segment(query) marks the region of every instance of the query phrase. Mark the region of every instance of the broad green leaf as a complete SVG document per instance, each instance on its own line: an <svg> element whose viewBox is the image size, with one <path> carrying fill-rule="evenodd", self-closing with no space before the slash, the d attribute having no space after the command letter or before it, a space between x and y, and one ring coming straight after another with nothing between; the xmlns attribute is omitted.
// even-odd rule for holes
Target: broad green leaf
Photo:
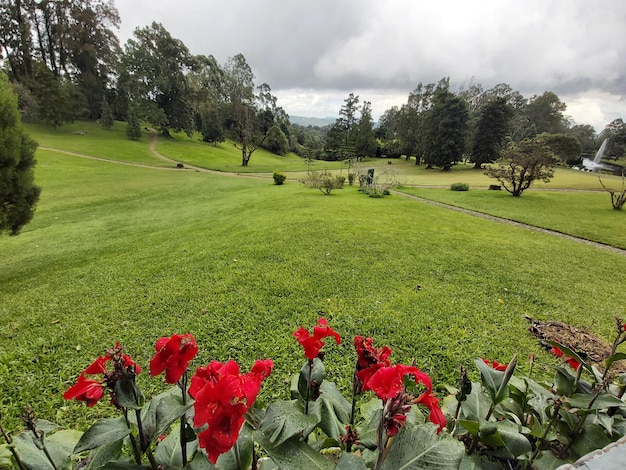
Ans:
<svg viewBox="0 0 626 470"><path fill-rule="evenodd" d="M503 443L503 450L506 450L505 456L509 458L517 458L532 451L532 447L529 441L525 436L515 429L508 428L505 423L503 426L500 421L497 426L498 428L497 434Z"/></svg>
<svg viewBox="0 0 626 470"><path fill-rule="evenodd" d="M319 426L327 436L337 439L346 434L346 427L349 423L351 405L342 395L334 382L329 382L325 381L320 388L320 397L314 402L310 403L309 412L318 417Z"/></svg>
<svg viewBox="0 0 626 470"><path fill-rule="evenodd" d="M461 409L461 416L465 419L473 421L478 421L485 418L491 404L490 398L483 391L483 389L480 383L472 383L472 391L464 402L462 402Z"/></svg>
<svg viewBox="0 0 626 470"><path fill-rule="evenodd" d="M571 463L570 461L558 459L551 451L545 450L540 452L537 458L533 462L533 469L542 470L552 470L561 466L567 463Z"/></svg>
<svg viewBox="0 0 626 470"><path fill-rule="evenodd" d="M360 457L354 454L350 453L344 453L338 462L334 470L367 470L364 460Z"/></svg>
<svg viewBox="0 0 626 470"><path fill-rule="evenodd" d="M31 470L51 470L53 467L45 455L43 451L38 448L35 444L31 432L23 432L14 436L13 441L14 448L26 469Z"/></svg>
<svg viewBox="0 0 626 470"><path fill-rule="evenodd" d="M59 430L49 435L45 439L45 444L48 451L58 468L71 468L71 457L73 453L73 450L81 438L83 434L82 432L74 430Z"/></svg>
<svg viewBox="0 0 626 470"><path fill-rule="evenodd" d="M366 417L370 418L356 428L359 438L359 443L366 448L373 450L377 448L377 431L382 415L382 407L378 406L377 408L371 407L371 411L374 411L373 414L368 412ZM380 404L381 402L378 398L376 401Z"/></svg>
<svg viewBox="0 0 626 470"><path fill-rule="evenodd" d="M582 433L577 436L575 441L571 448L572 452L575 457L579 458L597 449L601 449L610 443L611 441L605 434L600 426L587 423L583 425Z"/></svg>
<svg viewBox="0 0 626 470"><path fill-rule="evenodd" d="M51 433L61 428L58 424L42 419L37 419L35 423L35 428L36 426L37 431L43 431L46 435Z"/></svg>
<svg viewBox="0 0 626 470"><path fill-rule="evenodd" d="M371 399L363 402L360 406L359 409L362 419L366 421L371 421L374 417L374 416L379 414L383 407L382 401L377 397L374 394Z"/></svg>
<svg viewBox="0 0 626 470"><path fill-rule="evenodd" d="M8 444L0 444L0 467L12 467L12 464L13 456Z"/></svg>
<svg viewBox="0 0 626 470"><path fill-rule="evenodd" d="M280 470L278 466L270 459L270 458L267 457L259 459L259 470Z"/></svg>
<svg viewBox="0 0 626 470"><path fill-rule="evenodd" d="M142 393L136 385L133 379L122 379L115 382L115 392L118 403L122 406L132 410L141 409L144 403L144 397Z"/></svg>
<svg viewBox="0 0 626 470"><path fill-rule="evenodd" d="M296 469L319 470L332 470L335 466L328 460L322 456L304 442L294 438L288 440L277 446L273 445L263 432L259 431L253 431L254 439L265 451L268 455L277 465L280 469Z"/></svg>
<svg viewBox="0 0 626 470"><path fill-rule="evenodd" d="M480 371L482 380L482 384L489 394L493 404L498 404L505 398L508 396L508 387L505 383L503 387L503 383L505 379L505 372L496 370L484 363L483 359L475 359L475 363Z"/></svg>
<svg viewBox="0 0 626 470"><path fill-rule="evenodd" d="M388 455L382 466L382 470L402 470L431 469L435 470L450 469L457 470L465 452L463 444L446 434L436 435L437 427L429 422L423 425L403 428L393 441Z"/></svg>
<svg viewBox="0 0 626 470"><path fill-rule="evenodd" d="M301 404L296 400L274 402L268 406L266 413L260 424L260 428L272 445L279 445L294 436L299 435L306 429L316 425L319 419L316 416L304 414Z"/></svg>
<svg viewBox="0 0 626 470"><path fill-rule="evenodd" d="M151 470L151 467L148 465L137 465L136 463L129 461L119 460L108 463L106 467L107 470Z"/></svg>
<svg viewBox="0 0 626 470"><path fill-rule="evenodd" d="M202 451L199 449L191 456L190 454L190 459L187 466L190 470L213 470L217 468L208 460L208 456Z"/></svg>
<svg viewBox="0 0 626 470"><path fill-rule="evenodd" d="M120 440L109 444L105 444L91 451L90 450L88 462L84 470L96 470L105 469L110 462L120 458L124 440Z"/></svg>
<svg viewBox="0 0 626 470"><path fill-rule="evenodd" d="M461 426L471 434L471 435L476 436L478 435L480 429L480 425L478 421L463 420L459 420L458 423Z"/></svg>
<svg viewBox="0 0 626 470"><path fill-rule="evenodd" d="M192 399L184 406L182 402L181 390L177 387L172 387L171 389L154 397L142 411L142 424L147 438L151 441L166 433L172 424L177 420L193 405Z"/></svg>
<svg viewBox="0 0 626 470"><path fill-rule="evenodd" d="M574 393L575 377L567 370L561 366L558 366L555 371L554 384L555 390L559 396L570 396Z"/></svg>
<svg viewBox="0 0 626 470"><path fill-rule="evenodd" d="M499 465L489 460L485 457L480 455L474 454L470 455L464 454L460 465L458 470L502 470L502 466Z"/></svg>
<svg viewBox="0 0 626 470"><path fill-rule="evenodd" d="M171 430L167 437L158 443L154 456L158 464L164 465L165 468L178 468L182 467L182 458L180 434L180 426L174 426ZM198 444L197 439L186 443L188 460L193 455L197 448Z"/></svg>
<svg viewBox="0 0 626 470"><path fill-rule="evenodd" d="M572 407L584 410L595 410L606 409L612 407L625 407L626 403L611 394L601 393L589 408L589 404L593 397L591 394L575 394L567 400Z"/></svg>
<svg viewBox="0 0 626 470"><path fill-rule="evenodd" d="M131 430L127 426L123 417L117 418L104 418L99 420L90 427L83 435L74 449L74 454L93 449L102 445L112 443L123 439L130 434Z"/></svg>
<svg viewBox="0 0 626 470"><path fill-rule="evenodd" d="M302 367L299 374L298 385L298 389L303 401L306 401L307 395L307 389L309 382L319 387L322 383L325 375L325 367L323 363L319 358L315 358L312 363L312 368L310 368L309 361L306 361ZM309 402L314 398L309 395Z"/></svg>

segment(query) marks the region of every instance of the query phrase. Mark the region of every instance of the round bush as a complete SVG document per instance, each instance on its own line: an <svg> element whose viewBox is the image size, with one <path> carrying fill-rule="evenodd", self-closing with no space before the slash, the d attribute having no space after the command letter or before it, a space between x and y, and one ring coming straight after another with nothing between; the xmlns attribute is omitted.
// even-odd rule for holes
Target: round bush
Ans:
<svg viewBox="0 0 626 470"><path fill-rule="evenodd" d="M450 189L453 191L468 191L469 189L469 185L466 183L452 183Z"/></svg>
<svg viewBox="0 0 626 470"><path fill-rule="evenodd" d="M278 185L282 185L286 179L286 175L284 173L277 171L276 170L273 174L273 179L275 184Z"/></svg>

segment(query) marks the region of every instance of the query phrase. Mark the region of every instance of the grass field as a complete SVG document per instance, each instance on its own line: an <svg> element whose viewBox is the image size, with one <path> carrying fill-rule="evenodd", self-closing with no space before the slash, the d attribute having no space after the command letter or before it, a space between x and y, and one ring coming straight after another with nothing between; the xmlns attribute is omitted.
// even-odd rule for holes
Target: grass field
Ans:
<svg viewBox="0 0 626 470"><path fill-rule="evenodd" d="M357 334L373 336L376 345L390 344L394 360L408 362L415 358L418 366L432 375L437 390L455 382L459 364L471 367L473 357L484 356L504 363L517 353L524 368L528 353L537 352L540 365L555 364L528 333L524 315L582 326L610 341L614 315L624 315L622 272L626 272L626 257L582 244L434 207L399 196L371 200L348 185L327 197L292 180L279 187L267 180L187 171L141 168L85 159L39 149L36 177L43 193L33 220L18 237L0 237L2 268L0 272L0 415L8 430L19 428L17 417L29 403L41 416L68 426L84 427L88 419L111 412L104 403L90 410L60 397L91 360L119 340L142 365L147 366L154 341L165 334L193 332L201 349L195 365L232 358L249 367L256 358L273 357L277 367L262 391L261 403L274 396L287 397L288 380L301 366L303 355L292 334L299 325L313 327L322 311L345 340L341 345L326 347L328 376L347 391L354 360L352 337ZM131 142L106 134L90 147L73 147L74 133L45 145L106 157L104 148L122 149ZM530 192L515 201L530 204L519 213L542 211L556 201ZM140 382L149 396L164 384L142 372ZM157 150L175 159L176 140ZM140 150L128 160L151 158L149 151ZM447 198L450 190L431 190L431 197ZM472 191L462 196L476 197L473 206L488 203ZM513 210L500 195L497 210ZM578 205L590 203L583 192ZM44 146L40 132L33 133ZM138 149L149 148L144 140Z"/></svg>

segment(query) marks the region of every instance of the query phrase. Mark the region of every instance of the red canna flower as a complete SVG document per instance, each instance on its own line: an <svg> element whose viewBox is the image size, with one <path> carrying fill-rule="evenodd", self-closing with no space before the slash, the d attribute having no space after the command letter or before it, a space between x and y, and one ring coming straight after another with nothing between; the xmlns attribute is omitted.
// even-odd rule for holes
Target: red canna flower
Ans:
<svg viewBox="0 0 626 470"><path fill-rule="evenodd" d="M561 349L555 346L550 351L550 353L557 357L563 357L564 362L566 362L575 370L576 370L580 367L581 363L573 357L567 356L564 353Z"/></svg>
<svg viewBox="0 0 626 470"><path fill-rule="evenodd" d="M404 377L408 375L412 376L415 384L421 383L426 387L428 391L432 391L432 382L429 376L416 367L399 364L391 367L383 367L378 369L364 386L362 390L373 390L380 399L385 400L394 398L399 392L404 391Z"/></svg>
<svg viewBox="0 0 626 470"><path fill-rule="evenodd" d="M317 326L314 327L312 336L306 328L300 327L294 334L294 336L304 349L306 358L313 361L318 356L325 343L321 339L331 336L335 338L336 344L341 344L341 336L329 327L325 318L320 318Z"/></svg>
<svg viewBox="0 0 626 470"><path fill-rule="evenodd" d="M373 347L373 341L371 337L366 339L361 336L355 336L354 341L354 345L358 356L356 370L355 374L358 381L358 393L363 390L367 390L364 386L376 371L383 367L388 367L392 365L388 359L392 351L387 345L379 349Z"/></svg>
<svg viewBox="0 0 626 470"><path fill-rule="evenodd" d="M104 390L108 388L111 395L113 404L117 404L115 393L116 383L121 380L128 379L134 380L135 376L140 373L141 367L134 362L130 356L122 354L123 347L117 342L115 347L110 349L105 356L100 356L93 361L79 376L76 383L65 392L63 396L66 399L73 399L86 402L88 407L94 406L104 394ZM100 380L86 378L85 374L103 376ZM114 367L111 369L106 368L110 362Z"/></svg>
<svg viewBox="0 0 626 470"><path fill-rule="evenodd" d="M157 340L155 347L156 353L150 362L150 375L155 376L165 371L165 379L167 383L174 384L178 382L186 370L190 362L196 355L198 351L198 347L192 334L176 334L169 337L164 337Z"/></svg>
<svg viewBox="0 0 626 470"><path fill-rule="evenodd" d="M487 359L482 359L485 364L491 367L495 370L499 371L503 371L507 370L508 364L501 364L496 361L490 361Z"/></svg>
<svg viewBox="0 0 626 470"><path fill-rule="evenodd" d="M429 419L430 421L438 426L437 434L439 434L447 424L447 422L443 413L439 406L439 400L427 391L415 400L415 403L419 403L424 405L428 407L430 412Z"/></svg>
<svg viewBox="0 0 626 470"><path fill-rule="evenodd" d="M259 392L262 381L271 374L273 367L273 361L269 360L257 360L249 373L242 375L238 364L232 360L225 363L214 361L205 367L198 367L190 382L189 393L195 400L194 405L194 424L197 428L208 424L208 428L198 434L199 445L207 451L210 461L215 464L219 456L231 449L237 440L239 433L244 421L244 415L254 403Z"/></svg>
<svg viewBox="0 0 626 470"><path fill-rule="evenodd" d="M103 396L106 385L101 381L86 378L85 373L81 373L77 380L76 384L71 387L64 393L63 398L67 400L76 399L76 400L85 402L88 407L93 407Z"/></svg>

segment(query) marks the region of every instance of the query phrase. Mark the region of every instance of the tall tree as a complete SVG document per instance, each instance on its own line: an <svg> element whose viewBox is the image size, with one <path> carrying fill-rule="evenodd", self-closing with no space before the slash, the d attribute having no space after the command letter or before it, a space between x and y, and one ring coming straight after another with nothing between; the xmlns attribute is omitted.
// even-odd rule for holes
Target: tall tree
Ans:
<svg viewBox="0 0 626 470"><path fill-rule="evenodd" d="M22 127L18 110L17 99L10 86L6 75L0 73L0 233L7 232L12 235L17 235L23 226L32 219L35 205L39 198L40 190L34 183L34 167L36 163L34 155L38 143L28 137Z"/></svg>
<svg viewBox="0 0 626 470"><path fill-rule="evenodd" d="M534 127L535 134L547 133L554 134L563 133L566 129L563 112L566 110L566 104L560 100L556 94L552 92L547 91L540 95L536 95L531 98L525 108L524 113L528 120L530 125Z"/></svg>
<svg viewBox="0 0 626 470"><path fill-rule="evenodd" d="M468 122L469 112L467 103L461 98L455 95L448 90L440 87L434 94L432 107L425 118L425 138L424 159L428 166L438 166L448 171L452 163L460 160L465 148L468 129Z"/></svg>
<svg viewBox="0 0 626 470"><path fill-rule="evenodd" d="M367 101L364 101L361 110L361 115L358 124L356 124L355 151L357 158L373 156L376 154L377 142L374 134L372 113L371 108L371 103Z"/></svg>
<svg viewBox="0 0 626 470"><path fill-rule="evenodd" d="M510 122L514 114L512 106L502 97L497 97L489 102L480 110L473 141L471 159L474 164L476 169L480 169L483 163L490 163L496 160L508 134Z"/></svg>
<svg viewBox="0 0 626 470"><path fill-rule="evenodd" d="M187 72L193 69L197 63L183 42L173 37L161 24L153 22L150 27L138 28L134 31L135 38L127 41L122 59L123 74L120 78L123 90L139 111L140 117L159 127L164 135L169 135L169 129L191 133L194 127L193 110L189 103L191 95L187 80Z"/></svg>

